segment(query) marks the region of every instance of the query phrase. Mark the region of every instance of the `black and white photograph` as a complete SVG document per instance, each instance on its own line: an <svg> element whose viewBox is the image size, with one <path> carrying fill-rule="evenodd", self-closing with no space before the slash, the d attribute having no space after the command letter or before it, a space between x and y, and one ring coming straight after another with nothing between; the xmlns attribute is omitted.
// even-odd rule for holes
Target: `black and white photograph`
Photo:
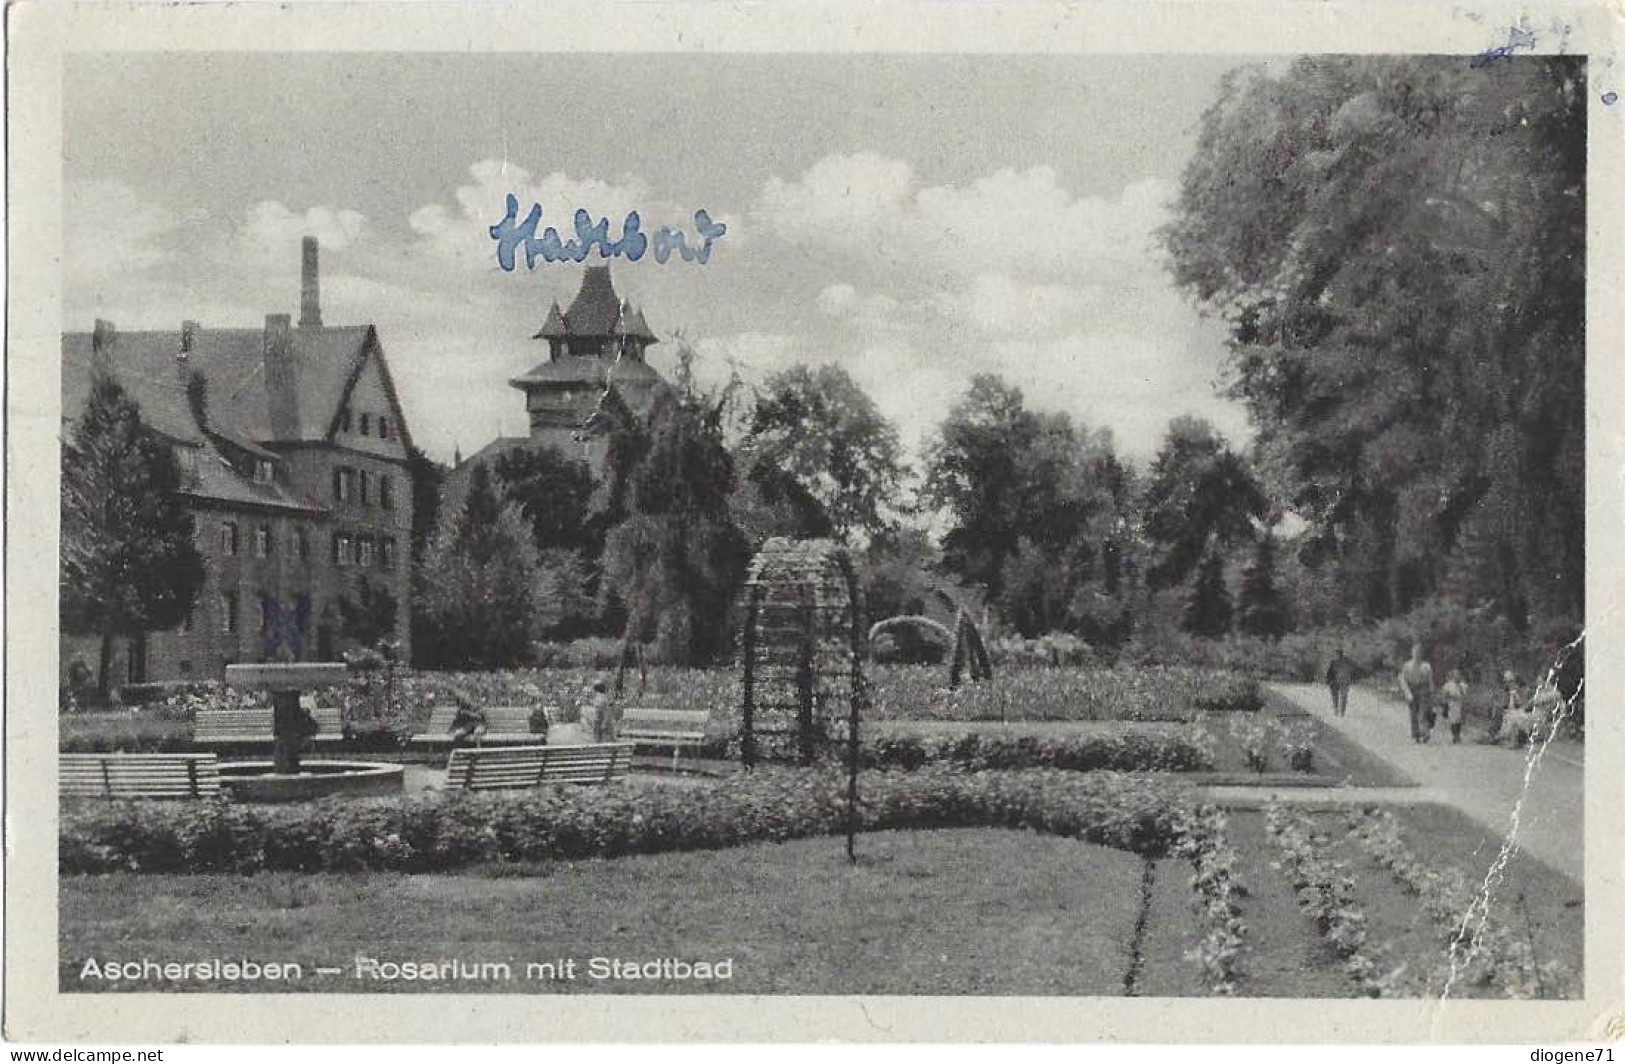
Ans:
<svg viewBox="0 0 1625 1064"><path fill-rule="evenodd" d="M11 600L8 672L9 817L43 816L43 866L45 965L10 972L67 1014L127 995L204 1015L227 998L329 996L426 1013L413 995L484 994L566 1009L571 999L863 998L1135 1005L1134 998L1297 1004L1308 1041L1320 1007L1426 1007L1472 1041L1474 1008L1560 1002L1604 1015L1618 986L1596 983L1595 876L1619 888L1618 861L1587 848L1587 748L1608 723L1585 679L1602 628L1587 623L1588 525L1618 517L1587 485L1618 493L1618 442L1588 388L1588 263L1599 235L1597 136L1621 138L1613 57L1587 48L1574 11L1461 18L1470 47L1355 50L1260 36L1252 48L966 48L627 46L614 33L654 4L604 10L599 49L277 43L303 5L254 14L270 32L178 47L61 44L55 102L59 249L25 264L54 294L38 334L10 342L9 563L47 597ZM16 790L22 751L55 789Z"/></svg>

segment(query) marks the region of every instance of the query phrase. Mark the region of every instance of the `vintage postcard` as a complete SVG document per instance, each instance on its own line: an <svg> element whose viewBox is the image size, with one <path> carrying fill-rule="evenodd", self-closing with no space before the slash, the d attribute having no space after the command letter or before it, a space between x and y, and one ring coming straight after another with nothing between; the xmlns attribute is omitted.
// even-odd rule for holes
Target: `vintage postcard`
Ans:
<svg viewBox="0 0 1625 1064"><path fill-rule="evenodd" d="M1618 843L1621 414L1619 9L1583 4L1204 4L14 5L8 11L6 1034L15 1041L357 1042L635 1040L1608 1041L1625 1029Z"/></svg>

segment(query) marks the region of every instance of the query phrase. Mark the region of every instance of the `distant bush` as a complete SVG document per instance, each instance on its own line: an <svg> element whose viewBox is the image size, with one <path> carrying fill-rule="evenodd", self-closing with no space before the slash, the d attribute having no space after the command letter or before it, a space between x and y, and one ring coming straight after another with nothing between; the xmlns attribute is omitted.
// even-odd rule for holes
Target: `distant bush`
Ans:
<svg viewBox="0 0 1625 1064"><path fill-rule="evenodd" d="M537 669L615 669L618 665L622 649L621 640L607 637L585 637L565 642L539 642L532 644L531 662Z"/></svg>
<svg viewBox="0 0 1625 1064"><path fill-rule="evenodd" d="M989 654L995 665L1028 666L1097 667L1108 663L1107 659L1076 635L1064 632L1054 632L1030 639L1014 636L1001 637L988 641Z"/></svg>
<svg viewBox="0 0 1625 1064"><path fill-rule="evenodd" d="M709 783L702 788L556 787L516 793L431 795L387 803L325 802L300 806L233 805L227 802L70 802L59 819L59 869L65 874L110 872L209 872L389 870L433 873L488 862L594 858L716 848L840 833L847 823L844 776L820 770L762 770ZM1189 823L1186 790L1145 776L1048 771L974 772L928 769L917 772L871 774L863 779L857 826L862 831L982 826L1030 829L1146 854L1164 854L1180 839L1177 824Z"/></svg>

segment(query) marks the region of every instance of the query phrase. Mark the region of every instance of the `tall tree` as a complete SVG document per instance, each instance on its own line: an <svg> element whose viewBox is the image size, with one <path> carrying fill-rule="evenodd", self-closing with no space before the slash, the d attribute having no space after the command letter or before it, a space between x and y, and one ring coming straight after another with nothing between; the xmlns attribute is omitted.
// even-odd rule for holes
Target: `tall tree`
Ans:
<svg viewBox="0 0 1625 1064"><path fill-rule="evenodd" d="M894 527L902 506L901 492L906 474L897 429L881 413L869 395L840 366L828 365L816 368L799 365L770 377L752 412L747 436L754 459L792 475L822 506L839 538L850 541L857 537L868 540Z"/></svg>
<svg viewBox="0 0 1625 1064"><path fill-rule="evenodd" d="M1203 557L1197 569L1197 574L1185 604L1182 621L1185 630L1202 637L1216 637L1224 635L1230 630L1233 610L1231 598L1225 581L1223 557L1215 550L1209 550Z"/></svg>
<svg viewBox="0 0 1625 1064"><path fill-rule="evenodd" d="M1040 420L1026 408L1022 392L992 374L975 375L967 394L951 410L926 454L925 498L947 511L951 524L943 538L944 566L997 596L1003 589L1002 569L1007 559L1016 552L1021 535L1022 457L1032 449L1040 433Z"/></svg>
<svg viewBox="0 0 1625 1064"><path fill-rule="evenodd" d="M471 472L469 490L460 510L443 512L435 532L426 544L416 607L421 621L415 647L419 660L428 666L479 669L508 667L524 662L534 640L553 619L541 564L528 526L517 506L502 499L486 465L480 462Z"/></svg>
<svg viewBox="0 0 1625 1064"><path fill-rule="evenodd" d="M1291 617L1285 597L1278 583L1275 538L1267 532L1258 538L1253 558L1242 574L1242 582L1238 600L1237 625L1244 633L1270 638L1278 638L1290 629Z"/></svg>
<svg viewBox="0 0 1625 1064"><path fill-rule="evenodd" d="M1163 444L1153 463L1144 501L1145 533L1157 550L1157 557L1146 576L1153 587L1165 588L1184 583L1205 553L1251 539L1269 507L1263 490L1246 462L1230 448L1224 439L1205 419L1180 417L1172 420Z"/></svg>
<svg viewBox="0 0 1625 1064"><path fill-rule="evenodd" d="M736 487L733 462L723 442L721 426L728 395L703 395L688 385L657 397L646 424L635 418L614 423L605 478L596 497L599 513L620 515L605 540L601 597L616 596L626 608L625 647L652 641L659 656L671 661L698 663L714 660L726 650L730 637L729 608L742 583L748 558L745 540L733 520L729 501Z"/></svg>
<svg viewBox="0 0 1625 1064"><path fill-rule="evenodd" d="M1166 239L1176 280L1230 324L1232 391L1248 403L1270 466L1288 491L1288 505L1312 525L1307 561L1344 567L1354 602L1368 614L1396 613L1439 588L1448 571L1481 571L1498 612L1520 627L1532 612L1581 612L1584 580L1584 463L1585 61L1582 57L1517 55L1483 69L1455 57L1320 57L1296 61L1280 78L1249 67L1229 77L1205 116ZM1484 565L1446 564L1470 550Z"/></svg>
<svg viewBox="0 0 1625 1064"><path fill-rule="evenodd" d="M101 636L96 689L107 695L114 638L140 641L147 631L178 626L191 610L204 581L203 561L193 545L194 522L180 497L183 478L171 445L144 427L139 407L107 371L96 370L87 403L62 451L60 573L61 624L68 633Z"/></svg>

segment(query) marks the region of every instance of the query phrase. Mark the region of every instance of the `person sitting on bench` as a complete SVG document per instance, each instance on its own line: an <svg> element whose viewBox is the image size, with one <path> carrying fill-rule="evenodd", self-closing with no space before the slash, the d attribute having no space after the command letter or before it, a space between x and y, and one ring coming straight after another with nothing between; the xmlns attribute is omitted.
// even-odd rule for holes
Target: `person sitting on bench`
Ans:
<svg viewBox="0 0 1625 1064"><path fill-rule="evenodd" d="M453 699L458 708L450 727L451 742L454 747L470 741L478 742L485 734L488 729L487 717L483 710L461 695L453 695Z"/></svg>

